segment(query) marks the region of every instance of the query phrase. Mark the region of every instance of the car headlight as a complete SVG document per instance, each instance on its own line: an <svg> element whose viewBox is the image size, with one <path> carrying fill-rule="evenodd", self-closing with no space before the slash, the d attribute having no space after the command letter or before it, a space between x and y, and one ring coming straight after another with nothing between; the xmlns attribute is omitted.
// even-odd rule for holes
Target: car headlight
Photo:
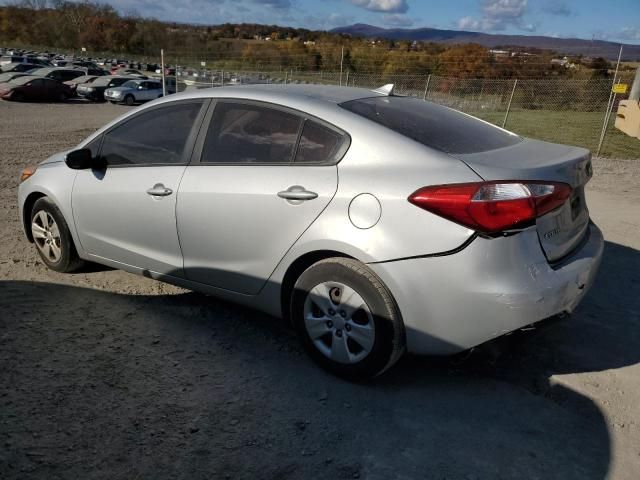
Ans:
<svg viewBox="0 0 640 480"><path fill-rule="evenodd" d="M23 169L20 180L20 184L26 180L34 174L37 168L37 165L28 165Z"/></svg>
<svg viewBox="0 0 640 480"><path fill-rule="evenodd" d="M120 91L116 91L112 92L112 94L114 97L118 97L122 95L122 92Z"/></svg>

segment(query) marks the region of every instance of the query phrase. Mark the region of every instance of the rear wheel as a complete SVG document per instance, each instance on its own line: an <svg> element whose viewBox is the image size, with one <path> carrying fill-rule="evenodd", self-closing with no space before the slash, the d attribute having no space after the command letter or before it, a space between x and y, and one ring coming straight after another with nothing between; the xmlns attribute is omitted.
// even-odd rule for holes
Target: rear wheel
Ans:
<svg viewBox="0 0 640 480"><path fill-rule="evenodd" d="M339 376L355 379L363 379L377 376L393 365L401 356L405 348L404 328L400 314L390 293L380 279L365 265L353 259L341 258L330 258L316 263L302 273L295 285L291 303L292 320L306 350L314 360L324 368Z"/></svg>
<svg viewBox="0 0 640 480"><path fill-rule="evenodd" d="M133 106L135 101L134 97L131 95L127 95L124 100L127 106Z"/></svg>
<svg viewBox="0 0 640 480"><path fill-rule="evenodd" d="M37 251L42 260L50 269L60 272L72 272L81 267L84 263L78 256L66 222L62 214L55 204L47 196L35 201L31 215L31 231Z"/></svg>

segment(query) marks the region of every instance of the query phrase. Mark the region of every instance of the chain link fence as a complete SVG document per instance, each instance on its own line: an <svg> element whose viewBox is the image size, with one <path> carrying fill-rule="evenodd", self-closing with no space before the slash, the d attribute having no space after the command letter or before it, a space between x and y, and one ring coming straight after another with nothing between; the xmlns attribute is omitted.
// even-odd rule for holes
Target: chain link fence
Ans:
<svg viewBox="0 0 640 480"><path fill-rule="evenodd" d="M275 72L229 71L180 72L179 81L187 88L197 88L226 85L267 83L290 84L328 84L360 87L373 89L389 83L395 84L395 93L421 98L460 110L522 135L547 141L582 146L604 158L627 159L640 159L640 139L628 136L615 128L614 124L619 100L628 99L628 94L611 94L612 79L528 79L472 79L444 77L433 75L404 75L352 72L301 72L289 70ZM631 78L623 78L624 82L631 83ZM609 107L613 109L611 115L607 115Z"/></svg>

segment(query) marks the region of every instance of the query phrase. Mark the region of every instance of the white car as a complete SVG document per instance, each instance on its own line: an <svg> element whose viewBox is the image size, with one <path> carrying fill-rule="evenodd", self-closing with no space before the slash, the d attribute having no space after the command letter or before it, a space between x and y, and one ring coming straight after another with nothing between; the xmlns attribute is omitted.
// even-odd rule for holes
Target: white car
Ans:
<svg viewBox="0 0 640 480"><path fill-rule="evenodd" d="M104 98L111 103L124 103L129 106L159 98L163 96L162 82L155 80L130 80L119 87L115 87L107 89L104 94Z"/></svg>

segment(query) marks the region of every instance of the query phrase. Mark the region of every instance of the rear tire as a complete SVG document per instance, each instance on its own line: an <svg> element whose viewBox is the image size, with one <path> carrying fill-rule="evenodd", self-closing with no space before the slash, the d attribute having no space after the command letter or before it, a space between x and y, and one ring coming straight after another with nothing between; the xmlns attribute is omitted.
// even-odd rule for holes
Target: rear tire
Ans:
<svg viewBox="0 0 640 480"><path fill-rule="evenodd" d="M297 332L307 353L323 368L338 376L354 380L368 379L379 375L396 363L405 351L405 332L400 313L390 292L375 273L362 263L350 258L329 258L316 263L303 272L296 282L291 299L291 317Z"/></svg>
<svg viewBox="0 0 640 480"><path fill-rule="evenodd" d="M36 200L31 213L30 226L37 252L45 264L51 269L58 272L69 273L77 270L84 265L84 261L79 258L67 224L62 214L56 205L47 196Z"/></svg>
<svg viewBox="0 0 640 480"><path fill-rule="evenodd" d="M126 105L129 106L133 106L135 101L134 97L131 95L127 95L124 100Z"/></svg>

